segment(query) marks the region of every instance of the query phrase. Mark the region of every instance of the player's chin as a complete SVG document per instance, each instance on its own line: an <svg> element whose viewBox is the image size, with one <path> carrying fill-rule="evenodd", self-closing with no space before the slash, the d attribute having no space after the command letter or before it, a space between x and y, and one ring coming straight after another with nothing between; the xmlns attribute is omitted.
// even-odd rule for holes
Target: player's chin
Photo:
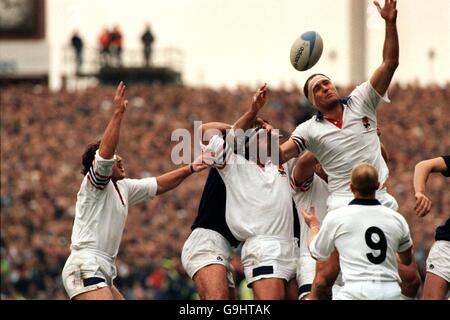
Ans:
<svg viewBox="0 0 450 320"><path fill-rule="evenodd" d="M339 103L339 97L338 99L337 95L334 95L330 96L327 100L326 98L325 104L326 106L331 107L332 107Z"/></svg>

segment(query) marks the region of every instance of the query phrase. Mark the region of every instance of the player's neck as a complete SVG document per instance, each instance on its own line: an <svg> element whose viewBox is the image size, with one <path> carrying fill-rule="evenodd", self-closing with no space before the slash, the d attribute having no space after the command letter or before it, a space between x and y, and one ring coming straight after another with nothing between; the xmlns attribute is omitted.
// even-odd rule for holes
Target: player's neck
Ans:
<svg viewBox="0 0 450 320"><path fill-rule="evenodd" d="M336 103L330 106L325 107L320 110L325 118L338 120L342 120L343 114L343 107L340 102L337 101Z"/></svg>
<svg viewBox="0 0 450 320"><path fill-rule="evenodd" d="M354 192L354 198L356 199L367 200L371 200L376 199L375 194L371 195L367 196L369 195L363 195L357 192Z"/></svg>

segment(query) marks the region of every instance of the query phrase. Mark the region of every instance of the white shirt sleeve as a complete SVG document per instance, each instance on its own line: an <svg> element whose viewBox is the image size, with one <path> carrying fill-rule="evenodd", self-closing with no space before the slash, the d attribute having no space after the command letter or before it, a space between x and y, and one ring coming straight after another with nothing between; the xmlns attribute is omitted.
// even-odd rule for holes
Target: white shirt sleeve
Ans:
<svg viewBox="0 0 450 320"><path fill-rule="evenodd" d="M350 95L353 105L357 106L363 110L368 111L375 112L375 110L381 101L388 103L392 102L388 97L387 92L382 96L376 91L370 83L370 81L366 81L355 88Z"/></svg>
<svg viewBox="0 0 450 320"><path fill-rule="evenodd" d="M157 182L155 177L149 177L151 178L137 179L124 179L123 181L125 184L128 191L128 201L129 205L133 205L140 202L147 200L156 196L157 188Z"/></svg>
<svg viewBox="0 0 450 320"><path fill-rule="evenodd" d="M329 213L324 219L321 227L317 235L310 244L310 247L309 247L311 255L313 258L319 261L324 261L328 259L334 249L335 245L335 241L336 227L331 218Z"/></svg>
<svg viewBox="0 0 450 320"><path fill-rule="evenodd" d="M106 159L102 158L99 154L99 150L97 150L95 156L94 160L87 174L88 185L95 189L99 190L103 190L109 182L112 174L112 169L115 162L115 156L111 159Z"/></svg>
<svg viewBox="0 0 450 320"><path fill-rule="evenodd" d="M308 138L309 138L308 133L307 123L305 122L299 125L298 125L294 131L291 135L289 139L293 141L296 145L300 155L306 148L307 150Z"/></svg>
<svg viewBox="0 0 450 320"><path fill-rule="evenodd" d="M301 184L297 184L297 182L294 177L294 175L295 165L290 175L290 183L291 191L294 194L302 192L306 192L310 190L313 184L315 174L308 178L302 183Z"/></svg>
<svg viewBox="0 0 450 320"><path fill-rule="evenodd" d="M404 217L399 214L399 216L401 223L402 230L401 231L402 233L401 238L399 242L399 246L397 252L401 252L405 251L410 248L413 244L410 234L409 226L404 218Z"/></svg>

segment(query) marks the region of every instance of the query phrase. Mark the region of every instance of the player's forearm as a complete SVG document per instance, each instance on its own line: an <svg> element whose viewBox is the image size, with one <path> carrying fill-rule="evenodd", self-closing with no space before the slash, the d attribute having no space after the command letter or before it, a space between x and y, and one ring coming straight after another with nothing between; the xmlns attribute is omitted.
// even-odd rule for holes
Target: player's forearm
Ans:
<svg viewBox="0 0 450 320"><path fill-rule="evenodd" d="M312 242L316 237L320 229L321 228L317 225L311 225L310 227L308 241L308 248L309 248Z"/></svg>
<svg viewBox="0 0 450 320"><path fill-rule="evenodd" d="M315 279L314 280L312 285L311 292L309 298L312 300L331 300L332 298L332 286L328 286L326 282L324 281L319 281Z"/></svg>
<svg viewBox="0 0 450 320"><path fill-rule="evenodd" d="M105 131L100 143L99 152L100 156L105 159L110 159L114 156L117 145L119 141L120 135L120 130L121 122L123 118L124 112L116 110Z"/></svg>
<svg viewBox="0 0 450 320"><path fill-rule="evenodd" d="M238 129L247 130L250 126L256 117L257 116L257 112L252 110L250 110L246 112L234 123L233 127L235 130Z"/></svg>
<svg viewBox="0 0 450 320"><path fill-rule="evenodd" d="M193 173L190 164L181 168L172 171L162 175L156 178L157 182L157 195L162 194L175 188L184 180Z"/></svg>
<svg viewBox="0 0 450 320"><path fill-rule="evenodd" d="M297 186L299 186L312 177L314 173L314 167L318 162L314 155L310 152L308 151L304 151L307 153L302 154L302 155L297 161L293 174L294 181Z"/></svg>
<svg viewBox="0 0 450 320"><path fill-rule="evenodd" d="M280 165L299 155L299 152L297 147L294 141L290 139L286 141L279 147L279 159Z"/></svg>
<svg viewBox="0 0 450 320"><path fill-rule="evenodd" d="M383 50L383 64L393 73L399 64L399 42L397 29L396 22L394 21L392 22L386 22L386 29L385 40Z"/></svg>
<svg viewBox="0 0 450 320"><path fill-rule="evenodd" d="M418 192L425 193L426 185L426 184L428 177L431 172L432 167L428 165L426 161L421 161L423 162L420 162L415 166L413 183L414 185L414 189L416 193Z"/></svg>

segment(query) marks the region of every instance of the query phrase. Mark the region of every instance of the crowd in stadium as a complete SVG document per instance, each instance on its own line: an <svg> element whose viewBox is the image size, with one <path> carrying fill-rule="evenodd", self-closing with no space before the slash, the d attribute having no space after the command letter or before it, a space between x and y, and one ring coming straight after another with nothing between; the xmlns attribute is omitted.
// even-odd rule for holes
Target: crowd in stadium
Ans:
<svg viewBox="0 0 450 320"><path fill-rule="evenodd" d="M81 157L86 145L99 139L111 117L114 87L100 86L76 92L52 92L41 86L15 86L2 89L1 100L1 299L67 299L61 280L61 271L70 252L70 239L75 210L76 195L81 181ZM450 211L449 185L442 176L431 176L426 188L434 204L431 214L424 218L417 218L414 212L415 201L412 180L415 163L444 154L450 149L449 122L450 85L422 87L416 84L404 86L393 84L388 91L393 103L379 107L378 115L381 140L388 150L390 177L387 182L388 191L396 198L411 229L416 257L421 275L425 276L424 263L433 241L436 226L444 222ZM200 197L207 174L206 170L198 175L190 177L176 189L140 205L131 207L117 260L118 274L115 284L127 299L195 299L196 295L192 280L185 273L180 261L181 251L197 212ZM158 175L178 167L171 162L171 151L178 141L171 141L171 134L175 129L184 128L193 133L193 121L234 121L248 108L255 88L241 87L234 89L193 88L180 85L163 86L158 84L147 86L135 84L127 87L129 107L124 120L118 152L122 156L128 177L137 178ZM269 101L261 115L276 127L291 132L299 122L304 121L314 112L299 89L274 89L269 91ZM238 258L233 263L236 269L241 299L248 296ZM349 93L352 88L337 88L342 95Z"/></svg>

